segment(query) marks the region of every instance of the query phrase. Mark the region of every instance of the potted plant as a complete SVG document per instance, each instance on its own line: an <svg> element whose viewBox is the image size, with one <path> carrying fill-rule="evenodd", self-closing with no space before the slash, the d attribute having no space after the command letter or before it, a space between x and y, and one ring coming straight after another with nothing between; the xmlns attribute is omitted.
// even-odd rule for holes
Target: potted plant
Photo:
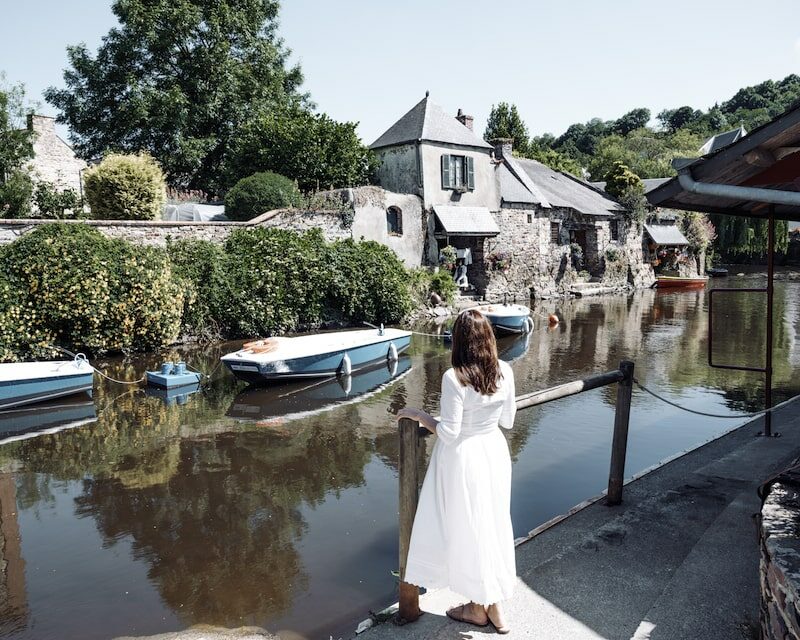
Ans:
<svg viewBox="0 0 800 640"><path fill-rule="evenodd" d="M488 270L493 271L500 271L507 272L510 268L512 261L512 255L510 252L499 250L495 250L486 255L485 260Z"/></svg>
<svg viewBox="0 0 800 640"><path fill-rule="evenodd" d="M452 271L455 267L457 259L457 252L455 248L449 245L447 245L440 250L439 255L439 261L442 267Z"/></svg>

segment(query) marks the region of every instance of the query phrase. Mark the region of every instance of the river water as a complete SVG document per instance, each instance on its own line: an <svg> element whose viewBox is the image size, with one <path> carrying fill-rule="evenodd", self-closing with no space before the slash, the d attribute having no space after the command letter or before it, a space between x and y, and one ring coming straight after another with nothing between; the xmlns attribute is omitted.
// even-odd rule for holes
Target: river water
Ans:
<svg viewBox="0 0 800 640"><path fill-rule="evenodd" d="M203 623L227 626L258 625L281 633L283 638L349 637L356 622L395 600L397 557L397 431L393 414L406 404L437 412L440 378L449 365L449 350L436 338L417 336L394 372L382 367L352 378L349 389L334 381L252 391L218 368L206 389L175 401L105 382L97 386L94 401L61 402L50 410L16 414L20 425L50 427L62 420L82 420L81 426L0 444L0 638L106 639L121 635L149 635ZM519 394L615 368L621 359L634 359L639 380L682 405L740 418L724 420L690 415L634 390L626 473L627 477L743 423L742 414L763 407L763 375L708 368L706 362L707 290L645 291L627 295L546 302L537 307L536 330L527 338L500 341L501 354L513 364ZM615 388L608 387L520 412L508 439L514 462L512 517L517 536L603 490L608 474ZM763 364L764 294L740 294L715 301L715 359L723 364ZM775 402L794 395L800 387L800 281L776 284ZM205 372L214 369L220 355L238 346L234 343L207 348L177 349L153 356L99 362L112 376L132 380L164 360L182 357ZM750 273L710 282L710 286L763 286L764 274ZM541 314L555 312L563 321L551 330Z"/></svg>

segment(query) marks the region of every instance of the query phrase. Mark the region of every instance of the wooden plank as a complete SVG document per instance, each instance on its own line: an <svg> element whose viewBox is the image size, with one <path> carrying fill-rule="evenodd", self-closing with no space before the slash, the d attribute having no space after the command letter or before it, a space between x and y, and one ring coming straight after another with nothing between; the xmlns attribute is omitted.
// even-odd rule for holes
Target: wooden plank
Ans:
<svg viewBox="0 0 800 640"><path fill-rule="evenodd" d="M518 396L516 400L516 405L518 410L527 408L594 389L621 381L623 377L622 371L613 371L590 376L582 380L578 380L535 392Z"/></svg>
<svg viewBox="0 0 800 640"><path fill-rule="evenodd" d="M421 614L419 607L419 588L404 582L408 554L413 524L419 496L419 486L420 472L419 457L420 439L418 434L419 422L403 417L399 422L400 440L399 467L399 567L400 577L399 608L395 622L399 624L415 621Z"/></svg>

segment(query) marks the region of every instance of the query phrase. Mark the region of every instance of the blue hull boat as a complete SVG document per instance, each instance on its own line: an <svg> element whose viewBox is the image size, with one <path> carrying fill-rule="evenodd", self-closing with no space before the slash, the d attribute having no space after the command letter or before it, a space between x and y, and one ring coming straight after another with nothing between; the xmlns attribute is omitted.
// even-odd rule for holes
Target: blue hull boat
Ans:
<svg viewBox="0 0 800 640"><path fill-rule="evenodd" d="M409 348L412 332L390 328L383 330L364 330L322 333L288 338L284 337L271 338L245 344L241 350L223 356L221 360L236 377L251 383L260 383L303 378L322 378L337 375L348 375L366 366L383 361L397 360L399 354Z"/></svg>
<svg viewBox="0 0 800 640"><path fill-rule="evenodd" d="M339 376L319 381L296 381L283 384L257 387L249 387L235 398L227 412L226 416L247 421L270 421L277 420L284 422L314 414L321 413L346 403L357 401L384 388L390 383L404 376L411 368L411 357L402 355L398 360L388 363L382 362L361 370L349 376Z"/></svg>
<svg viewBox="0 0 800 640"><path fill-rule="evenodd" d="M503 334L520 334L529 333L533 328L533 321L530 315L530 309L526 306L515 304L492 304L475 307L475 309L489 320L496 332Z"/></svg>
<svg viewBox="0 0 800 640"><path fill-rule="evenodd" d="M87 398L76 397L57 400L30 406L21 407L0 411L0 443L26 438L76 427L96 421L95 407L93 401Z"/></svg>
<svg viewBox="0 0 800 640"><path fill-rule="evenodd" d="M91 393L93 386L93 369L84 358L66 361L7 363L0 364L0 409L15 407L80 393Z"/></svg>

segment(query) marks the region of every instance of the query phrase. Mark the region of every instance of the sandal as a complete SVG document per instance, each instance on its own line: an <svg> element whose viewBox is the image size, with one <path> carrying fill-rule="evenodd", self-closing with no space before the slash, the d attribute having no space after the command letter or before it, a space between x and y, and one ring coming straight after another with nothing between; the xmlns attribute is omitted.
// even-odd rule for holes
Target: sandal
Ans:
<svg viewBox="0 0 800 640"><path fill-rule="evenodd" d="M446 611L446 615L450 618L456 621L465 623L480 627L487 627L489 623L488 615L486 622L481 623L464 617L464 612L467 604L462 604Z"/></svg>
<svg viewBox="0 0 800 640"><path fill-rule="evenodd" d="M487 616L488 622L495 630L499 634L504 635L510 633L511 628L507 626L499 626L494 622L490 616L487 610Z"/></svg>

